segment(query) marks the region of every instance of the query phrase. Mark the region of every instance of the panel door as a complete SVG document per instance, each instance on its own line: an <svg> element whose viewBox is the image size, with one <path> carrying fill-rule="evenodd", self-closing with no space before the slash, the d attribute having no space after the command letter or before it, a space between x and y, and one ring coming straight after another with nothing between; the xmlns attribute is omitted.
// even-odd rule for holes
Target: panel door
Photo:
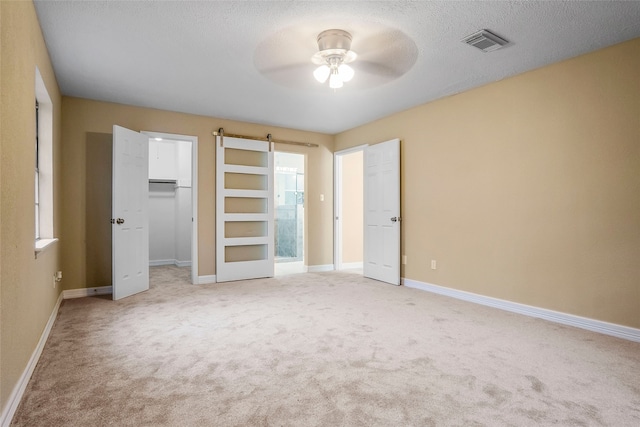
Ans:
<svg viewBox="0 0 640 427"><path fill-rule="evenodd" d="M117 300L149 289L149 254L148 169L148 137L137 132L115 125L113 125L113 166L112 189L112 299Z"/></svg>
<svg viewBox="0 0 640 427"><path fill-rule="evenodd" d="M274 178L273 147L271 143L264 141L216 136L217 147L216 220L216 281L221 282L268 277L274 277Z"/></svg>
<svg viewBox="0 0 640 427"><path fill-rule="evenodd" d="M364 158L364 255L363 271L364 276L395 285L400 285L400 145L399 138L389 141L365 147Z"/></svg>

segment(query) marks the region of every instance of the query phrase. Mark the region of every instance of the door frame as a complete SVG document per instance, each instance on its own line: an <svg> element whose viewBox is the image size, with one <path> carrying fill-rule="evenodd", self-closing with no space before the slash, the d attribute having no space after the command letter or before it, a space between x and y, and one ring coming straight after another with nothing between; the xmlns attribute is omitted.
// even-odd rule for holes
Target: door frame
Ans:
<svg viewBox="0 0 640 427"><path fill-rule="evenodd" d="M302 266L300 269L295 269L292 273L308 273L308 254L307 256L308 248L308 211L307 207L308 185L308 157L307 153L299 151L274 150L274 190L275 192L275 169L276 157L278 153L299 155L303 156L304 162L304 188L303 190L305 199L303 205L304 210L303 221L303 249ZM275 245L274 248L274 275L276 276L290 274L289 272L285 273L279 272L281 273L276 272L278 263L275 262ZM274 231L275 233L275 227L277 207L274 197ZM277 238L274 233L274 239L278 239Z"/></svg>
<svg viewBox="0 0 640 427"><path fill-rule="evenodd" d="M342 156L360 151L364 152L364 151L370 144L365 144L334 152L334 230L334 270L342 270L342 222L338 219L342 217L342 182L343 178L342 161Z"/></svg>
<svg viewBox="0 0 640 427"><path fill-rule="evenodd" d="M198 137L196 136L167 133L162 132L142 131L141 133L151 138L160 138L168 140L185 141L191 142L192 151L191 156L191 173L192 195L192 225L191 248L191 284L199 284L198 257Z"/></svg>

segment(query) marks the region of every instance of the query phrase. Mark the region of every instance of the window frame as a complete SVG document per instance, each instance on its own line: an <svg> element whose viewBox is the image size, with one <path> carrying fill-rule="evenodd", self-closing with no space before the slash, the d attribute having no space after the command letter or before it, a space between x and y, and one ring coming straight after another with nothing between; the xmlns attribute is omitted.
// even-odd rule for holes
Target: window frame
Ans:
<svg viewBox="0 0 640 427"><path fill-rule="evenodd" d="M40 178L40 173L39 169L40 157L39 153L40 149L39 144L39 103L37 97L35 100L35 113L36 117L35 124L36 122L35 133L35 238L37 242L41 237L40 234L40 188L39 184Z"/></svg>
<svg viewBox="0 0 640 427"><path fill-rule="evenodd" d="M34 231L35 251L36 255L57 241L54 235L53 209L53 105L39 69L35 68L35 98L37 105L35 121L35 169L34 198L35 206Z"/></svg>

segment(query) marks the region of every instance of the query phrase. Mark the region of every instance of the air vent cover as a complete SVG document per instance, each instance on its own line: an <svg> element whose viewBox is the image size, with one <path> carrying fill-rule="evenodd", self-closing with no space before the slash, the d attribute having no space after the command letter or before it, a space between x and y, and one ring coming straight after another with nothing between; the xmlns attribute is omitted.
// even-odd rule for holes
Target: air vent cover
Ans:
<svg viewBox="0 0 640 427"><path fill-rule="evenodd" d="M493 51L499 49L508 44L508 41L496 35L485 29L477 32L464 38L462 41L463 42L471 46L478 48L484 52L488 52Z"/></svg>

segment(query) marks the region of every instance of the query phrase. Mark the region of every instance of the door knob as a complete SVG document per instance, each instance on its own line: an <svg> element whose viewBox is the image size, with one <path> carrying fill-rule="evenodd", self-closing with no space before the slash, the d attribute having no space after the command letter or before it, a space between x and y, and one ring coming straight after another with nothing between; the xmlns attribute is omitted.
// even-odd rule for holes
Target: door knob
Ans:
<svg viewBox="0 0 640 427"><path fill-rule="evenodd" d="M401 218L399 217L393 217L389 219L393 222L401 221Z"/></svg>
<svg viewBox="0 0 640 427"><path fill-rule="evenodd" d="M120 218L119 217L116 221L117 224L122 224L126 221L124 219Z"/></svg>

